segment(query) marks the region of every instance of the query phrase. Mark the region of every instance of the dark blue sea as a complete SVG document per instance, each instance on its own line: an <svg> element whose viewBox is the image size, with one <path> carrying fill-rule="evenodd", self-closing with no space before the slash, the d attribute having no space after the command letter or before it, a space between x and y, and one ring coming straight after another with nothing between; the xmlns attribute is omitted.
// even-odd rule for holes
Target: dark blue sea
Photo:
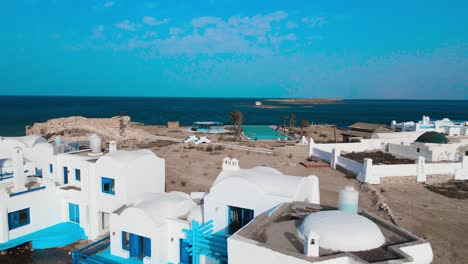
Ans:
<svg viewBox="0 0 468 264"><path fill-rule="evenodd" d="M345 100L335 104L313 105L285 105L289 108L266 109L253 107L254 102L259 98L246 99L232 98L147 98L125 97L36 97L2 96L0 100L0 136L15 136L24 135L26 126L38 122L42 122L54 118L72 116L99 117L111 117L122 113L131 116L132 120L146 124L165 124L169 121L179 121L183 125L190 125L195 121L219 121L226 124L230 124L229 113L234 110L240 110L244 116L244 124L281 124L285 115L295 114L297 120L304 119L314 123L333 124L344 127L358 121L389 124L393 120L402 121L419 120L423 114L439 119L446 117L458 120L468 120L468 100ZM261 100L264 104L273 105L278 103Z"/></svg>

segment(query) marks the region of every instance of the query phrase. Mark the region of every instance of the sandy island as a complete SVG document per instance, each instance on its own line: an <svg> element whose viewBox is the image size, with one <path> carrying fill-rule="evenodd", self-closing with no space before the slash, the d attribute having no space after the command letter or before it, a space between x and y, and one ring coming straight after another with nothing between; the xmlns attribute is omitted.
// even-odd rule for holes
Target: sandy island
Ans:
<svg viewBox="0 0 468 264"><path fill-rule="evenodd" d="M277 102L283 104L305 104L303 105L312 104L334 104L339 103L343 101L343 99L333 98L329 99L321 98L306 98L302 99L296 98L298 99L268 99L264 101Z"/></svg>

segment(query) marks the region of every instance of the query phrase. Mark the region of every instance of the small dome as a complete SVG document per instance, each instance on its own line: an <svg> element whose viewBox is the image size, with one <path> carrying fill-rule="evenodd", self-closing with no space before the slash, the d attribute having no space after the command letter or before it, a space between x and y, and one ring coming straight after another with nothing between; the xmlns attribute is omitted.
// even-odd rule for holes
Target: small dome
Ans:
<svg viewBox="0 0 468 264"><path fill-rule="evenodd" d="M322 248L335 251L349 252L354 251L361 251L373 249L382 246L385 242L385 238L377 225L367 218L357 214L334 210L332 211L324 211L313 213L306 217L298 229L299 236L304 239L313 232L319 236L319 246Z"/></svg>
<svg viewBox="0 0 468 264"><path fill-rule="evenodd" d="M427 143L446 144L450 142L444 134L433 131L429 131L431 132L427 132L418 137L415 142Z"/></svg>

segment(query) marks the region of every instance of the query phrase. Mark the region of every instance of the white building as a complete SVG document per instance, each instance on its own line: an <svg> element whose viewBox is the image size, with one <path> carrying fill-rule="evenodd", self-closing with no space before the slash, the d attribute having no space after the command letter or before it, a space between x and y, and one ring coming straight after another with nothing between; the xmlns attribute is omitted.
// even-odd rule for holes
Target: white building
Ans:
<svg viewBox="0 0 468 264"><path fill-rule="evenodd" d="M422 119L420 121L416 122L411 121L398 123L394 121L391 122L391 128L401 131L422 131L424 132L429 131L433 131L445 134L449 136L463 136L468 135L468 121L452 120L446 118L439 120L432 120L427 116L423 115Z"/></svg>
<svg viewBox="0 0 468 264"><path fill-rule="evenodd" d="M255 217L260 214L273 209L280 204L285 202L300 201L315 203L320 203L319 184L317 176L300 177L285 175L275 169L267 167L257 167L249 169L243 169L239 168L238 160L226 158L223 160L222 171L215 181L209 192L204 198L204 217L206 221L210 220L214 220L214 231L222 234L231 235Z"/></svg>
<svg viewBox="0 0 468 264"><path fill-rule="evenodd" d="M109 222L110 214L124 205L129 204L135 200L139 192L164 192L165 184L165 175L164 160L159 158L149 150L140 150L132 151L116 150L115 143L111 143L110 153L106 154L101 153L100 140L98 146L91 144L95 151L88 150L65 153L60 153L63 149L61 144L53 145L37 137L28 136L24 138L9 139L0 141L0 152L4 157L2 170L8 173L13 163L13 174L4 181L0 179L0 219L5 220L0 222L0 249L6 249L32 240L34 248L35 241L50 235L49 232L61 233L54 226L59 224L73 222L77 228L74 238L64 236L60 239L54 239L50 236L50 241L46 243L43 238L41 242L42 247L65 245L85 236L93 239L109 231ZM12 147L10 157L5 153Z"/></svg>
<svg viewBox="0 0 468 264"><path fill-rule="evenodd" d="M146 194L142 200L115 212L111 216L111 254L117 256L124 258L134 257L143 259L143 263L188 263L190 257L185 249L186 245L183 241L185 234L182 229L190 229L190 212L197 208L197 204L187 194L178 192L170 192L168 193L160 193ZM202 219L194 219L200 221Z"/></svg>
<svg viewBox="0 0 468 264"><path fill-rule="evenodd" d="M386 263L415 263L422 264L431 263L433 256L432 250L429 243L403 229L367 212L356 214L336 210L309 203L285 203L271 212L259 215L248 225L244 227L228 239L228 246L229 264L261 263L282 264L286 263L291 264L325 263L329 264Z"/></svg>
<svg viewBox="0 0 468 264"><path fill-rule="evenodd" d="M256 101L255 104L255 106L261 106L262 104L262 102L260 101Z"/></svg>

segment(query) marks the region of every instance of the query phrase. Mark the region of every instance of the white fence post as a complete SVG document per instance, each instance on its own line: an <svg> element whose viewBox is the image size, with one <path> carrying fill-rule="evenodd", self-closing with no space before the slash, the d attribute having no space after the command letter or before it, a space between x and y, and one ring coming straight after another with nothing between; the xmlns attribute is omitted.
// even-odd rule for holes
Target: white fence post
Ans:
<svg viewBox="0 0 468 264"><path fill-rule="evenodd" d="M313 150L315 143L312 137L309 140L308 148L309 150L308 157L311 157L313 153Z"/></svg>
<svg viewBox="0 0 468 264"><path fill-rule="evenodd" d="M421 156L418 156L416 163L417 165L417 182L424 182L426 181L425 164L425 158Z"/></svg>
<svg viewBox="0 0 468 264"><path fill-rule="evenodd" d="M372 170L373 165L372 164L372 159L367 158L365 159L364 160L363 167L363 171L360 173L359 173L357 178L359 181L368 183L373 184L380 184L380 177L378 176L374 176Z"/></svg>
<svg viewBox="0 0 468 264"><path fill-rule="evenodd" d="M460 158L461 164L461 168L455 171L455 180L468 180L468 156L463 156Z"/></svg>
<svg viewBox="0 0 468 264"><path fill-rule="evenodd" d="M340 155L340 150L338 150L335 148L332 149L330 165L333 169L336 169L336 166L338 162L338 158Z"/></svg>

